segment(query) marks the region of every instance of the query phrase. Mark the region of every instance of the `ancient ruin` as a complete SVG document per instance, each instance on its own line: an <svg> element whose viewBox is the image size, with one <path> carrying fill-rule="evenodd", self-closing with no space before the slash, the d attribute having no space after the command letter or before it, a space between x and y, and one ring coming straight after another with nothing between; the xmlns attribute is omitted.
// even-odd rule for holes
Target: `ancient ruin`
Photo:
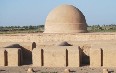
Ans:
<svg viewBox="0 0 116 73"><path fill-rule="evenodd" d="M60 6L56 7L58 8L52 9L54 10L50 12L46 19L45 28L44 34L45 33L76 33L83 32L87 32L87 24L85 18L85 17L81 11L77 8L71 5L62 5Z"/></svg>
<svg viewBox="0 0 116 73"><path fill-rule="evenodd" d="M52 10L54 11L50 12L46 20L44 33L40 33L36 34L35 33L31 34L6 34L0 35L0 66L17 66L30 65L33 67L81 67L85 66L92 67L116 67L116 48L116 33L86 33L87 31L87 25L85 17L81 11L77 8L71 5L62 5Z"/></svg>

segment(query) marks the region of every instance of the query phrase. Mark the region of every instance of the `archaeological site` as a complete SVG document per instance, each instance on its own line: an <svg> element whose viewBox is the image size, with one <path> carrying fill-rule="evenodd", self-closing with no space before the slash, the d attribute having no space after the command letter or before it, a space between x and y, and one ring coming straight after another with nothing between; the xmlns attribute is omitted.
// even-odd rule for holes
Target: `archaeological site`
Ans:
<svg viewBox="0 0 116 73"><path fill-rule="evenodd" d="M61 5L52 10L48 15L46 19L45 25L45 29L43 33L35 33L27 34L29 33L23 34L1 34L0 37L0 68L3 67L20 67L27 66L32 68L37 67L41 69L42 68L59 68L70 69L70 72L62 72L64 73L110 73L108 72L103 72L103 68L104 68L112 70L111 68L115 68L116 66L116 33L91 33L87 31L87 26L86 19L83 13L77 8L72 5L68 5L64 4L65 5ZM70 67L71 68L79 68L83 69L84 67L89 68L100 68L100 71L98 72L89 72L89 70L85 72L78 71L71 71ZM56 72L42 72L45 73L58 73ZM115 70L114 73L116 73ZM61 72L57 72L60 73L62 73Z"/></svg>

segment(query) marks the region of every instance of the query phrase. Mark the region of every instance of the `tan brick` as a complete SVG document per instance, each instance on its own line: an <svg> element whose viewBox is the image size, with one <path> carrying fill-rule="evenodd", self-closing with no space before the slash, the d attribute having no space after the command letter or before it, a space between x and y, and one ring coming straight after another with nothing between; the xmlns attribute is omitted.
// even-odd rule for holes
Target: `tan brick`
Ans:
<svg viewBox="0 0 116 73"><path fill-rule="evenodd" d="M109 73L108 70L109 69L103 69L103 73Z"/></svg>
<svg viewBox="0 0 116 73"><path fill-rule="evenodd" d="M22 58L21 53L21 49L19 48L7 48L6 51L7 51L8 61L8 66L17 66L21 65L21 60L22 62L21 58L22 60L21 56Z"/></svg>
<svg viewBox="0 0 116 73"><path fill-rule="evenodd" d="M69 46L71 47L67 47L68 55L68 67L79 67L80 65L80 54L78 46Z"/></svg>
<svg viewBox="0 0 116 73"><path fill-rule="evenodd" d="M115 47L113 48L104 48L103 51L103 66L106 67L116 67L116 48Z"/></svg>
<svg viewBox="0 0 116 73"><path fill-rule="evenodd" d="M6 53L5 48L0 48L0 66L6 66L6 62L7 58L6 60L7 56Z"/></svg>
<svg viewBox="0 0 116 73"><path fill-rule="evenodd" d="M96 47L97 48L91 48L90 51L90 66L93 67L101 67L101 49Z"/></svg>
<svg viewBox="0 0 116 73"><path fill-rule="evenodd" d="M63 73L70 73L69 70L70 69L65 69Z"/></svg>
<svg viewBox="0 0 116 73"><path fill-rule="evenodd" d="M31 61L32 57L32 42L0 42L0 47L11 48L21 48L22 50L23 58L27 61L31 60L29 61ZM35 43L35 45L36 45L36 44Z"/></svg>
<svg viewBox="0 0 116 73"><path fill-rule="evenodd" d="M66 67L66 49L62 47L58 46L53 46L55 47L46 47L44 50L44 66L47 67Z"/></svg>
<svg viewBox="0 0 116 73"><path fill-rule="evenodd" d="M32 58L33 66L37 66L41 67L42 65L41 52L41 48L34 48L32 52Z"/></svg>

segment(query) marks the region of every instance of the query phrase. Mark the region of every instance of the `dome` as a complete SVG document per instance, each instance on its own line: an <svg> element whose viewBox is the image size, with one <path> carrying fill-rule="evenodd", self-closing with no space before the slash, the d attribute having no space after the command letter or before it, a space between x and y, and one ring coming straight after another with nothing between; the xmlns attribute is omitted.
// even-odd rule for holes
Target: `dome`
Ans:
<svg viewBox="0 0 116 73"><path fill-rule="evenodd" d="M45 25L45 29L44 33L80 33L87 32L87 26L86 22L85 17L81 11L77 8L72 5L63 5L59 6L51 11L47 17L46 20Z"/></svg>

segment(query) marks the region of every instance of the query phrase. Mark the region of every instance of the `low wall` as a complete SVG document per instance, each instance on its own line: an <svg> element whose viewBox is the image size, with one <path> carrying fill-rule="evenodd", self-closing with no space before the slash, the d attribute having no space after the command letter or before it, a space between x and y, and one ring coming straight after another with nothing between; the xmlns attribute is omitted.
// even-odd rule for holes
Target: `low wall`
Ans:
<svg viewBox="0 0 116 73"><path fill-rule="evenodd" d="M32 50L32 54L33 66L37 67L36 66L40 67L44 66L45 67L80 67L80 58L81 60L80 55L81 57L80 53L79 48L78 46L45 46L47 47L42 47L34 48L33 52Z"/></svg>
<svg viewBox="0 0 116 73"><path fill-rule="evenodd" d="M55 41L83 41L98 40L116 40L116 33L86 33L72 34L52 34L38 33L39 34L35 33L37 34L1 34L0 37L0 42L40 42Z"/></svg>
<svg viewBox="0 0 116 73"><path fill-rule="evenodd" d="M24 66L26 64L32 64L32 49L36 47L35 43L29 42L0 42L0 48L21 48L22 49L22 53L24 61L23 62Z"/></svg>
<svg viewBox="0 0 116 73"><path fill-rule="evenodd" d="M18 66L22 65L23 60L22 57L22 50L19 48L0 48L0 58L1 56L0 61L0 66Z"/></svg>
<svg viewBox="0 0 116 73"><path fill-rule="evenodd" d="M27 60L24 60L24 64L28 65L31 64L32 64L32 52L33 48L38 48L38 46L54 46L54 47L58 46L59 42L61 42L65 41L74 46L80 46L81 50L83 51L82 56L83 61L88 63L91 61L89 61L91 57L90 57L92 53L93 52L90 52L91 45L98 46L100 47L98 48L104 47L103 43L104 45L105 43L107 47L108 45L113 48L116 43L116 33L87 33L71 34L49 34L37 33L39 34L35 33L37 34L1 34L0 37L0 47L3 48L3 47L10 48L21 48L23 53L23 58ZM110 58L111 56L109 55L108 54L109 59L106 60L109 60ZM106 56L107 54L104 53L103 56ZM70 49L69 52L73 51L73 47L71 51ZM100 54L99 50L97 50L99 54ZM74 65L70 63L69 65ZM108 66L104 64L103 64L104 66ZM115 53L113 50L112 53ZM101 64L98 64L98 66L101 65ZM53 54L52 51L51 54ZM93 60L95 58L94 56ZM101 58L97 59L100 60L100 59ZM18 45L19 47L16 46ZM73 60L68 60L71 61ZM97 62L95 65L96 66ZM95 53L97 53L96 51ZM3 55L2 53L1 55ZM71 57L70 55L69 57ZM48 50L47 51L48 53ZM41 52L40 53L41 55ZM104 62L105 64L105 61Z"/></svg>
<svg viewBox="0 0 116 73"><path fill-rule="evenodd" d="M116 45L110 44L104 44L100 45L95 45L91 47L90 52L90 66L93 67L102 67L100 66L107 67L116 67L116 60L115 62L116 58L116 55L115 57L116 53Z"/></svg>

